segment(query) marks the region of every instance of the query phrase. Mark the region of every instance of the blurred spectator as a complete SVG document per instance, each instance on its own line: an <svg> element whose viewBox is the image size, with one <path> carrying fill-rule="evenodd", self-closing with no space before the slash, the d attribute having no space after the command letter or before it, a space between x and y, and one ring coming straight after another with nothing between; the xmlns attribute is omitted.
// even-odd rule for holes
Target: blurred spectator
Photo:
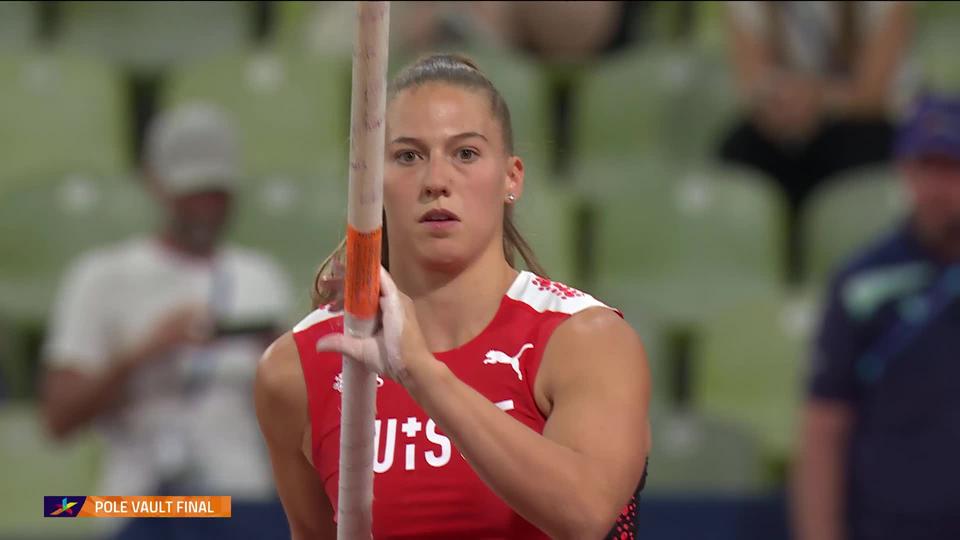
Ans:
<svg viewBox="0 0 960 540"><path fill-rule="evenodd" d="M911 7L905 2L862 1L824 2L768 2L728 1L728 28L734 63L748 116L727 136L719 152L724 159L755 166L775 178L784 189L794 210L800 206L812 187L830 175L848 167L889 160L893 131L888 119L894 89L909 36Z"/></svg>
<svg viewBox="0 0 960 540"><path fill-rule="evenodd" d="M268 257L221 243L231 208L239 158L233 132L226 118L212 107L195 103L171 110L154 121L147 132L144 174L164 213L164 222L154 237L132 239L86 254L71 268L60 291L44 353L47 370L42 397L45 420L52 435L60 438L92 424L101 429L106 445L98 493L114 495L233 495L235 515L245 514L245 503L256 510L275 498L270 472L252 409L252 382L257 362L267 343L285 327L289 296L286 280ZM196 536L179 520L147 520L130 522L121 537L187 538ZM235 520L191 520L205 537L243 538Z"/></svg>
<svg viewBox="0 0 960 540"><path fill-rule="evenodd" d="M895 148L913 211L907 221L844 268L834 279L818 338L805 417L796 486L795 522L798 540L960 539L960 366L956 352L960 338L960 98L928 97L920 101L902 128Z"/></svg>
<svg viewBox="0 0 960 540"><path fill-rule="evenodd" d="M623 45L627 35L630 18L628 11L646 3L611 1L577 1L561 2L537 1L533 2L507 2L510 7L509 18L503 25L512 33L511 40L514 45L525 49L548 61L581 61L588 60L617 46Z"/></svg>
<svg viewBox="0 0 960 540"><path fill-rule="evenodd" d="M628 40L629 24L634 12L647 4L618 1L516 2L495 1L491 2L407 2L394 4L391 31L399 42L399 47L406 51L425 52L440 47L485 47L522 49L548 61L580 61L589 59L612 48L623 45Z"/></svg>

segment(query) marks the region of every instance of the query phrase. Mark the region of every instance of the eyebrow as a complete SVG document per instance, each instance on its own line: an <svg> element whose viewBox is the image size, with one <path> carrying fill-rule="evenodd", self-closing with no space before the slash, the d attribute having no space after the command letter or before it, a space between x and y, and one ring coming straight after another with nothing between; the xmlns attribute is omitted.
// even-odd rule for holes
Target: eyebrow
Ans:
<svg viewBox="0 0 960 540"><path fill-rule="evenodd" d="M422 145L423 143L421 140L413 137L403 136L396 138L389 143L392 144L399 144ZM490 142L483 134L476 132L463 132L450 137L451 140L457 140L475 137L480 138L487 142Z"/></svg>

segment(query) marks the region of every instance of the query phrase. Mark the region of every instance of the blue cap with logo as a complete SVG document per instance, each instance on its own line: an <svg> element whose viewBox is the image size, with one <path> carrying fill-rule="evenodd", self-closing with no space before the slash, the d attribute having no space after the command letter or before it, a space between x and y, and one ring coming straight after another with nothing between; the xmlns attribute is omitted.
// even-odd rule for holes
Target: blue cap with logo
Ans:
<svg viewBox="0 0 960 540"><path fill-rule="evenodd" d="M923 95L915 102L899 129L895 151L897 159L915 159L933 155L944 156L960 160L960 97L936 95Z"/></svg>

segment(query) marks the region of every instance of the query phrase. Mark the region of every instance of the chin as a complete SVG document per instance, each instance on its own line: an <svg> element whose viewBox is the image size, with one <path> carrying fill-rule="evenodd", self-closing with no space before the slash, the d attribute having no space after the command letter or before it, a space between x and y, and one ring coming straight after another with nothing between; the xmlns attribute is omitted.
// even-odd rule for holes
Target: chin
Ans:
<svg viewBox="0 0 960 540"><path fill-rule="evenodd" d="M467 264L467 258L460 250L439 246L433 246L425 249L421 249L417 255L421 265L428 269L438 271L448 271L460 269Z"/></svg>

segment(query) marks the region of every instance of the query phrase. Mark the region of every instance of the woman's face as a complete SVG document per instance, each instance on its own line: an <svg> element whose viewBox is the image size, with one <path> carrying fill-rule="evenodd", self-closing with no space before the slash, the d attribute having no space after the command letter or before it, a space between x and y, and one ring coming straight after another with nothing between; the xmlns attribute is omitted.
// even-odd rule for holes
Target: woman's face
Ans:
<svg viewBox="0 0 960 540"><path fill-rule="evenodd" d="M504 204L511 193L519 200L523 179L523 170L521 160L506 154L500 122L493 115L488 97L482 92L442 83L430 83L402 91L388 105L387 114L384 180L384 204L389 230L391 258L412 256L421 264L437 269L461 267L471 263L492 246L501 249Z"/></svg>

